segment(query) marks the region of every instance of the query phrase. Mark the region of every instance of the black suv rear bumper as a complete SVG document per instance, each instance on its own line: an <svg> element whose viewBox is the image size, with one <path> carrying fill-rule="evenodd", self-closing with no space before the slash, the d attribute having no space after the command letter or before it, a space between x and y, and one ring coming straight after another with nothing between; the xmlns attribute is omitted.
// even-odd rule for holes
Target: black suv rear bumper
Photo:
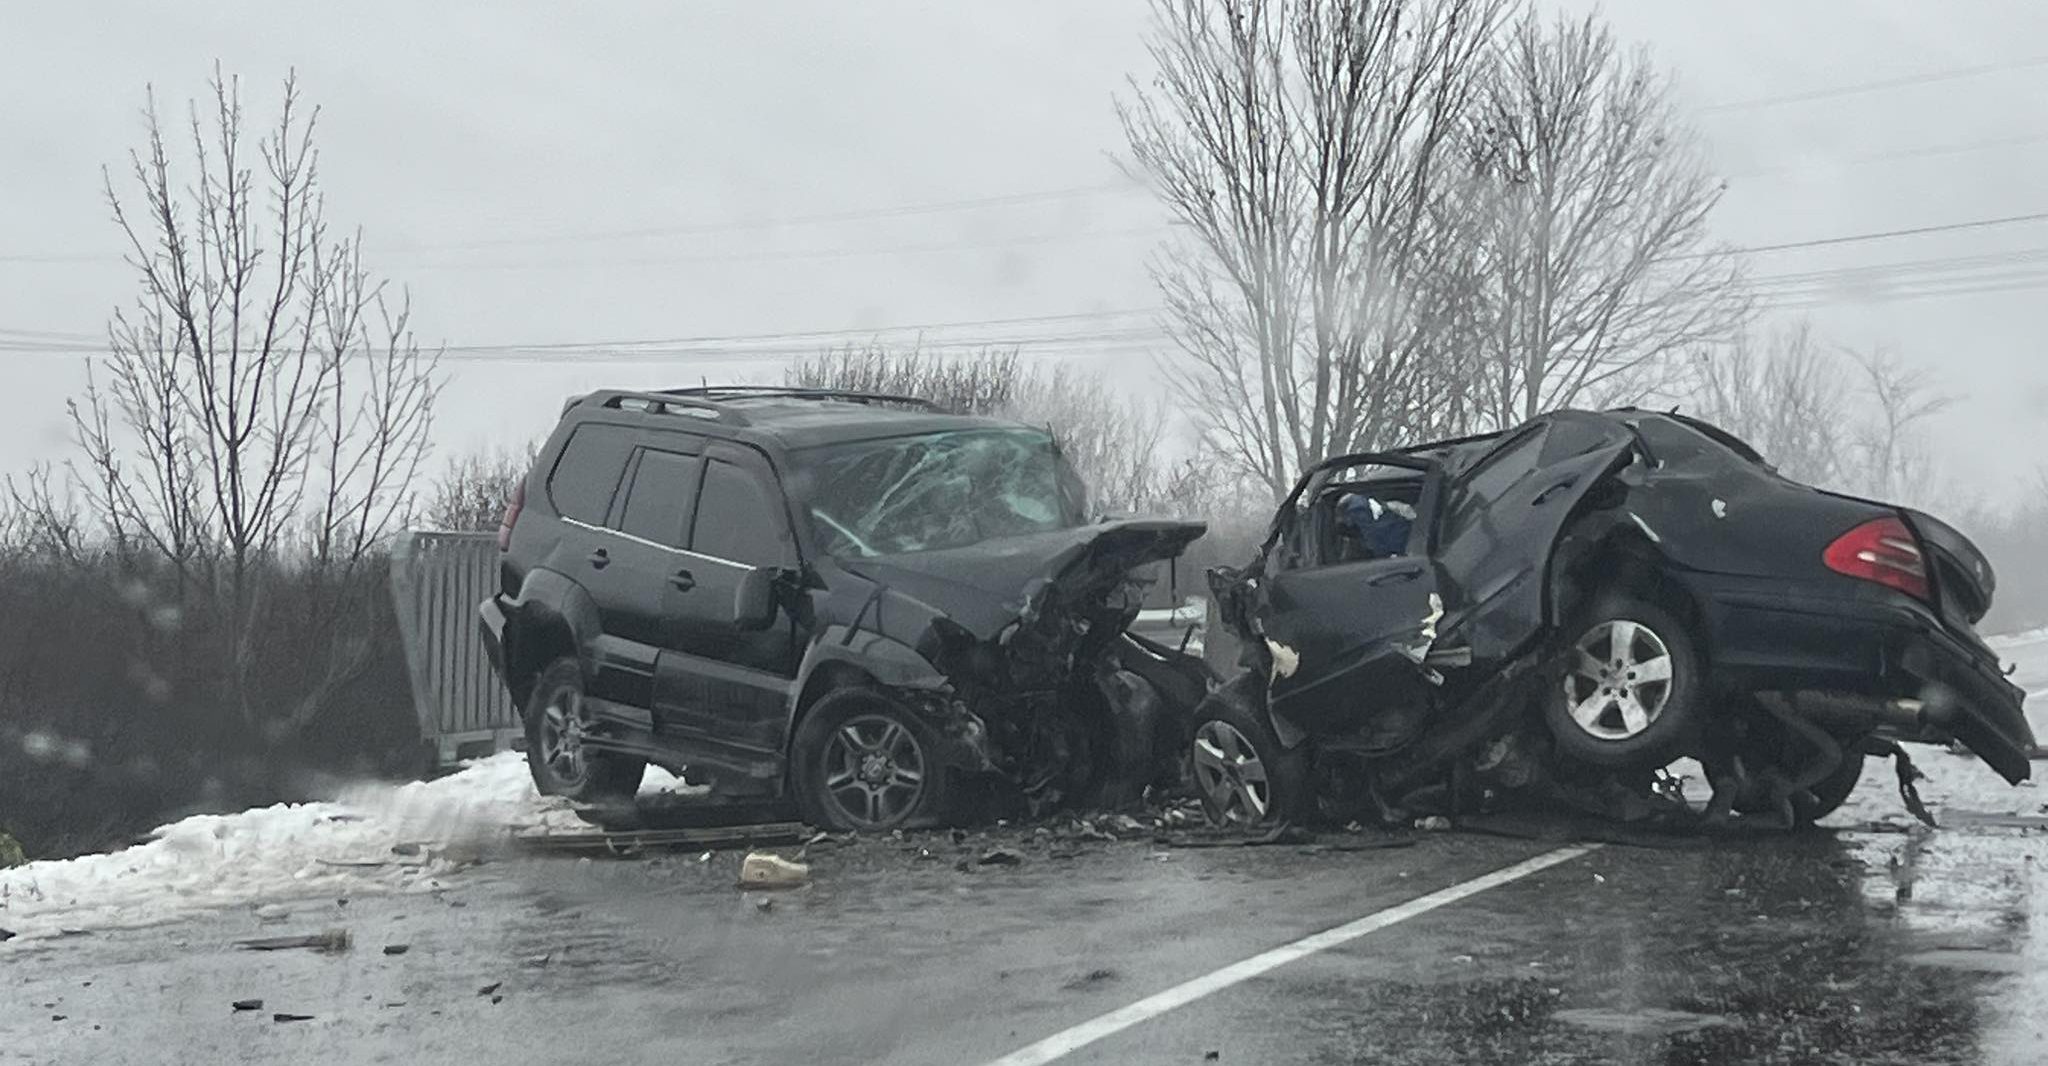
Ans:
<svg viewBox="0 0 2048 1066"><path fill-rule="evenodd" d="M1924 701L1929 722L1960 740L2012 784L2029 778L2035 741L2023 709L2024 693L2004 679L1995 656L1971 634L1956 632L1926 604L1875 585L1846 595L1837 581L1799 583L1692 573L1681 576L1701 610L1717 682L1737 691L1821 691ZM1943 740L1940 736L1909 736L1902 739Z"/></svg>
<svg viewBox="0 0 2048 1066"><path fill-rule="evenodd" d="M488 657L494 669L502 680L507 677L504 638L507 618L498 596L494 595L479 605L479 632Z"/></svg>

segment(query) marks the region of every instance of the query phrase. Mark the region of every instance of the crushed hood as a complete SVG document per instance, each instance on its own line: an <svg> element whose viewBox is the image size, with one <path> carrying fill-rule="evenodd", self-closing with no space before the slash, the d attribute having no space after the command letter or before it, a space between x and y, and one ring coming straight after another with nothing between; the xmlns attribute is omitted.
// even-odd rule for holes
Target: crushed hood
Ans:
<svg viewBox="0 0 2048 1066"><path fill-rule="evenodd" d="M1053 598L1067 602L1103 595L1135 567L1175 557L1207 530L1203 523L1139 519L1112 521L1060 530L994 539L961 548L928 551L842 563L842 567L925 604L959 624L979 640L991 640L1026 613Z"/></svg>

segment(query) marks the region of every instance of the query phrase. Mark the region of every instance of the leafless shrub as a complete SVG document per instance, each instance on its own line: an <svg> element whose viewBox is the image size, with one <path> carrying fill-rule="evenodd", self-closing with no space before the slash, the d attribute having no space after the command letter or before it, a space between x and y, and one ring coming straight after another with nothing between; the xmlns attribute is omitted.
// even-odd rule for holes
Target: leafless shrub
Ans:
<svg viewBox="0 0 2048 1066"><path fill-rule="evenodd" d="M419 519L428 528L453 531L483 531L496 529L514 489L526 477L537 457L541 442L536 440L519 449L496 448L454 456L448 460L419 505Z"/></svg>

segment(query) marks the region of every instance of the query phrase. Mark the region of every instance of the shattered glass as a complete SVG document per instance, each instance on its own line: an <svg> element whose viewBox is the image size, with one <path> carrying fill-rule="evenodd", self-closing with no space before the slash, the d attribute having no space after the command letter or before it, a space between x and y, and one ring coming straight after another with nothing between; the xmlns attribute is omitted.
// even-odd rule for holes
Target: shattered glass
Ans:
<svg viewBox="0 0 2048 1066"><path fill-rule="evenodd" d="M993 539L1070 528L1085 522L1085 495L1077 477L1048 434L1031 429L977 429L881 439L799 451L795 458L805 476L807 509L818 541L828 553L840 558L862 558L967 546Z"/></svg>

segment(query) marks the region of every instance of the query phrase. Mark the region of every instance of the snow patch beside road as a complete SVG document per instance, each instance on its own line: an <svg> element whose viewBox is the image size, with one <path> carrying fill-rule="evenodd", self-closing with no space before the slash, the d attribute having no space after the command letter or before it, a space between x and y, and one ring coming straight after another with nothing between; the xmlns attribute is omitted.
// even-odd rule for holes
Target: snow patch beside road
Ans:
<svg viewBox="0 0 2048 1066"><path fill-rule="evenodd" d="M115 852L0 869L0 926L18 934L15 943L77 929L149 925L197 912L297 897L434 890L516 828L583 824L563 802L536 794L522 753L506 752L473 763L456 773L434 781L352 786L331 801L278 805L231 814L194 816L156 829L144 843ZM650 767L642 793L679 790L678 779Z"/></svg>

